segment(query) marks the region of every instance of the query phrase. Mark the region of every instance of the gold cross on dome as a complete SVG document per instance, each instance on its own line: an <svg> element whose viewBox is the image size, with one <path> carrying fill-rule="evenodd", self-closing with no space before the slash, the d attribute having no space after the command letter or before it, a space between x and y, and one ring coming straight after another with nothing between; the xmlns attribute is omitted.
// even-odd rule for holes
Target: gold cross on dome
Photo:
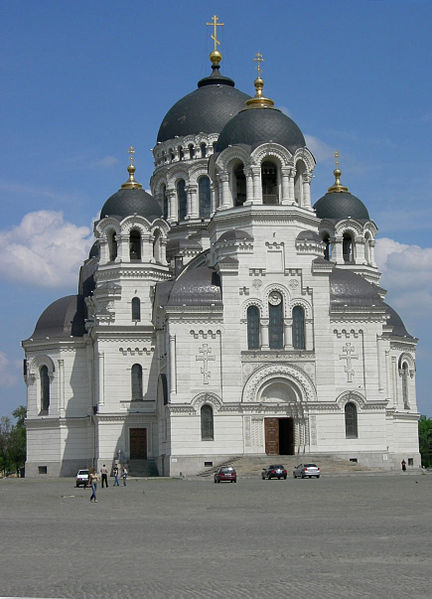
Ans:
<svg viewBox="0 0 432 599"><path fill-rule="evenodd" d="M224 23L218 22L218 18L215 14L212 18L212 22L207 22L206 25L209 26L213 26L214 30L214 32L211 36L211 38L214 42L214 51L218 50L217 49L217 46L220 45L220 41L217 38L217 27L220 26L224 26Z"/></svg>
<svg viewBox="0 0 432 599"><path fill-rule="evenodd" d="M340 163L339 162L340 153L336 150L335 149L334 156L335 160L336 168L338 168Z"/></svg>
<svg viewBox="0 0 432 599"><path fill-rule="evenodd" d="M257 67L258 76L261 77L262 68L261 67L261 63L265 61L264 60L261 53L259 52L257 52L254 59L253 59L257 64L256 69Z"/></svg>
<svg viewBox="0 0 432 599"><path fill-rule="evenodd" d="M136 152L134 147L132 146L130 146L128 150L129 155L130 163L133 164L135 160L134 155Z"/></svg>

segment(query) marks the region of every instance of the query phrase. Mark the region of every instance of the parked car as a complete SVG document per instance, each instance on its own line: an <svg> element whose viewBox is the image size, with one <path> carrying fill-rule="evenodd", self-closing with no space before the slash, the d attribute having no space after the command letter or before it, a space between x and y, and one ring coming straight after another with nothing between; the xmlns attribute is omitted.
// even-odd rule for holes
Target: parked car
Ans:
<svg viewBox="0 0 432 599"><path fill-rule="evenodd" d="M315 477L318 478L320 477L320 468L315 464L310 463L308 464L300 464L294 468L293 473L293 477L295 478L299 477L304 478L308 477L309 478Z"/></svg>
<svg viewBox="0 0 432 599"><path fill-rule="evenodd" d="M263 469L261 476L264 481L266 479L270 480L272 478L278 478L279 480L282 478L287 479L287 471L283 465L270 465Z"/></svg>
<svg viewBox="0 0 432 599"><path fill-rule="evenodd" d="M76 476L76 487L80 487L81 485L86 488L88 486L89 470L87 469L83 469L79 470Z"/></svg>
<svg viewBox="0 0 432 599"><path fill-rule="evenodd" d="M237 477L235 469L232 467L220 467L214 476L214 481L215 483L219 483L222 481L228 481L234 483L238 482L237 481Z"/></svg>

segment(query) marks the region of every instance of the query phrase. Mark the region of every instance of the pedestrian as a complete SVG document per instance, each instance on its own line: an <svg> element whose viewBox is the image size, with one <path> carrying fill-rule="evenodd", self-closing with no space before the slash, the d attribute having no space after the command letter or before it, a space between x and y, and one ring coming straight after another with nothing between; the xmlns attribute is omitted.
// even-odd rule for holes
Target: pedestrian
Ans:
<svg viewBox="0 0 432 599"><path fill-rule="evenodd" d="M113 471L114 481L113 486L119 486L119 481L118 479L119 471L117 466L114 466Z"/></svg>
<svg viewBox="0 0 432 599"><path fill-rule="evenodd" d="M126 481L128 472L126 466L124 466L122 471L123 485L124 486L126 486Z"/></svg>
<svg viewBox="0 0 432 599"><path fill-rule="evenodd" d="M93 466L90 470L89 475L89 480L92 492L90 499L90 502L94 501L96 503L97 501L96 496L97 484L99 480L99 477L97 472Z"/></svg>
<svg viewBox="0 0 432 599"><path fill-rule="evenodd" d="M401 467L403 472L407 471L406 470L406 463L404 459L403 459L401 463Z"/></svg>
<svg viewBox="0 0 432 599"><path fill-rule="evenodd" d="M104 463L101 469L101 476L102 480L101 487L104 488L104 482L107 489L108 487L108 473L109 473L108 469Z"/></svg>

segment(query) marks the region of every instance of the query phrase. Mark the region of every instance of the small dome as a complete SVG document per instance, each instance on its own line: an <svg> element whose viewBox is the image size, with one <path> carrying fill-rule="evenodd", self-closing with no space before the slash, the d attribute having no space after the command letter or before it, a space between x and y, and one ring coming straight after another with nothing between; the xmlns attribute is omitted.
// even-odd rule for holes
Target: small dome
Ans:
<svg viewBox="0 0 432 599"><path fill-rule="evenodd" d="M370 220L369 214L367 208L360 199L348 192L328 192L315 203L314 207L317 217L322 218L334 219L339 220L350 217L357 220Z"/></svg>
<svg viewBox="0 0 432 599"><path fill-rule="evenodd" d="M114 194L106 201L101 210L100 217L101 219L107 216L115 217L119 220L134 214L145 217L150 222L162 216L162 210L158 202L149 194L142 189L136 188L130 189L121 189Z"/></svg>
<svg viewBox="0 0 432 599"><path fill-rule="evenodd" d="M206 257L209 251L207 250L192 260L178 276L174 282L170 281L158 284L158 288L161 298L165 296L166 305L176 306L187 305L200 305L221 304L222 296L220 278L216 271L208 266L206 262Z"/></svg>
<svg viewBox="0 0 432 599"><path fill-rule="evenodd" d="M259 145L271 141L279 144L286 148L293 154L298 148L307 146L305 140L301 131L294 121L277 109L271 108L249 108L241 111L226 124L221 133L215 149L216 152L221 152L230 145L247 144L253 149Z"/></svg>
<svg viewBox="0 0 432 599"><path fill-rule="evenodd" d="M219 133L230 119L242 109L249 96L235 88L233 80L220 74L218 66L213 65L213 71L211 75L199 81L197 89L182 98L168 111L163 120L158 133L157 141L161 142L191 134L206 133Z"/></svg>
<svg viewBox="0 0 432 599"><path fill-rule="evenodd" d="M237 241L245 242L244 241L250 242L254 241L253 237L245 231L238 229L232 229L225 232L219 237L218 242L222 241L226 242Z"/></svg>
<svg viewBox="0 0 432 599"><path fill-rule="evenodd" d="M387 313L389 317L387 321L387 325L392 327L392 331L391 335L400 337L404 337L413 338L407 331L404 324L402 320L395 310L390 306L388 304L384 303L387 310Z"/></svg>
<svg viewBox="0 0 432 599"><path fill-rule="evenodd" d="M322 243L322 241L320 237L315 231L309 230L303 230L297 235L296 240L297 241L310 241L318 243Z"/></svg>
<svg viewBox="0 0 432 599"><path fill-rule="evenodd" d="M379 293L379 288L365 280L362 276L348 270L338 268L334 268L330 275L330 293L332 305L346 306L360 306L364 307L373 305L382 307L383 303Z"/></svg>
<svg viewBox="0 0 432 599"><path fill-rule="evenodd" d="M99 242L97 239L93 244L90 250L88 258L90 259L93 258L98 258L99 260L100 253L99 246Z"/></svg>
<svg viewBox="0 0 432 599"><path fill-rule="evenodd" d="M40 317L37 323L32 336L33 339L58 338L81 337L85 332L85 328L86 308L83 296L79 295L70 295L57 300L47 307Z"/></svg>

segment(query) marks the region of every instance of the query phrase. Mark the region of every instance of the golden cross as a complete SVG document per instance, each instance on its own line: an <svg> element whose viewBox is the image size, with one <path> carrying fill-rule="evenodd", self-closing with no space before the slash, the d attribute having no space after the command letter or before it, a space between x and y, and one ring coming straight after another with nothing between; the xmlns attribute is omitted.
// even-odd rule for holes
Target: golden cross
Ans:
<svg viewBox="0 0 432 599"><path fill-rule="evenodd" d="M264 60L261 53L257 51L256 58L252 59L257 63L256 69L257 67L258 76L261 77L261 71L262 73L261 64Z"/></svg>
<svg viewBox="0 0 432 599"><path fill-rule="evenodd" d="M334 155L336 166L336 168L338 168L340 163L339 162L338 158L340 157L340 153L336 150L335 149Z"/></svg>
<svg viewBox="0 0 432 599"><path fill-rule="evenodd" d="M136 153L134 147L132 146L130 146L128 150L129 155L130 159L130 163L133 164L135 160L134 155Z"/></svg>
<svg viewBox="0 0 432 599"><path fill-rule="evenodd" d="M217 46L220 45L220 41L217 38L217 26L224 26L224 23L218 22L218 18L215 14L212 18L212 22L207 22L206 25L209 26L213 26L214 30L214 32L211 36L211 38L214 42L214 51L218 50L217 49Z"/></svg>

